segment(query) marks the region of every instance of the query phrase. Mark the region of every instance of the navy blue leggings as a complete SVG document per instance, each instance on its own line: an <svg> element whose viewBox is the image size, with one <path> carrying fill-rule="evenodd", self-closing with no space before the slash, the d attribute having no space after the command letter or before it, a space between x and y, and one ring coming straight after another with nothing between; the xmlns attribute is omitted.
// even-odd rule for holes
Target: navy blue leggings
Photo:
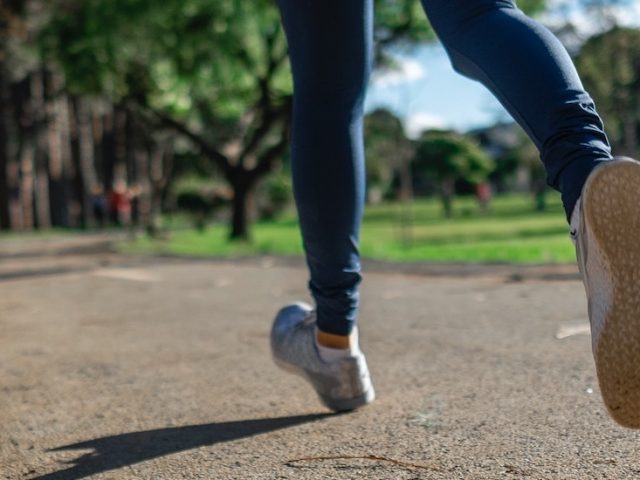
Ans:
<svg viewBox="0 0 640 480"><path fill-rule="evenodd" d="M358 244L365 189L362 126L364 97L372 63L373 0L278 0L289 46L294 83L294 119L292 137L292 167L294 192L310 276L309 287L316 302L318 328L329 333L348 335L357 321L358 287L361 279ZM457 71L481 82L497 97L539 148L549 184L561 192L567 216L571 213L587 177L598 163L611 159L610 147L592 99L585 91L569 56L558 40L543 26L524 15L511 0L423 0L424 8Z"/></svg>

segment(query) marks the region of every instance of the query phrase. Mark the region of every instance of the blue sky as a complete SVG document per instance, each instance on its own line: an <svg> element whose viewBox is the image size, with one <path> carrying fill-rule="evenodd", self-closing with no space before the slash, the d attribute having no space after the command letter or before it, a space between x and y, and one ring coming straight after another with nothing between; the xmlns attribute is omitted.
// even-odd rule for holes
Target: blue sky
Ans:
<svg viewBox="0 0 640 480"><path fill-rule="evenodd" d="M454 72L444 50L439 43L418 48L412 55L399 57L399 70L392 72L374 73L367 97L366 106L367 110L383 107L393 111L405 121L405 127L409 135L419 133L420 129L444 127L462 130L493 123L500 119L510 118L493 96L480 84Z"/></svg>
<svg viewBox="0 0 640 480"><path fill-rule="evenodd" d="M439 43L417 47L410 53L397 54L398 69L394 71L374 72L365 104L368 112L381 106L394 112L403 119L407 133L411 136L426 128L454 128L461 131L492 124L498 121L510 120L510 116L483 86L454 72L444 50ZM541 18L544 23L551 26L556 25L568 18L585 34L595 33L599 27L592 14L577 7L577 0L552 0L550 11ZM640 26L640 0L630 0L615 8L613 12L621 24Z"/></svg>

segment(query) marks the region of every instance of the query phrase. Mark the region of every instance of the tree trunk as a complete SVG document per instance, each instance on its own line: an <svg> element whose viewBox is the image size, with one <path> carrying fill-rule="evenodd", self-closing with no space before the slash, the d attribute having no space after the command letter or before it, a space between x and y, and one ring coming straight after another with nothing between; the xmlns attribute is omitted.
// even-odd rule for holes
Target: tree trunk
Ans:
<svg viewBox="0 0 640 480"><path fill-rule="evenodd" d="M101 117L100 128L100 156L102 161L102 165L105 190L108 192L113 189L116 178L115 170L116 148L113 110L111 109Z"/></svg>
<svg viewBox="0 0 640 480"><path fill-rule="evenodd" d="M400 183L398 195L398 199L402 202L411 202L413 199L413 178L411 170L411 159L409 154L402 149L400 152L400 162L399 173Z"/></svg>
<svg viewBox="0 0 640 480"><path fill-rule="evenodd" d="M105 137L103 117L96 107L95 109L88 109L91 120L91 134L93 151L92 156L97 174L97 180L101 182L101 187L105 194L111 189L112 183L112 178L107 178L107 171L105 157L104 137Z"/></svg>
<svg viewBox="0 0 640 480"><path fill-rule="evenodd" d="M399 170L400 184L398 195L398 199L401 205L400 223L401 227L401 241L403 246L407 247L413 245L413 214L412 210L413 194L413 180L410 163L410 156L404 149L400 149L400 166Z"/></svg>
<svg viewBox="0 0 640 480"><path fill-rule="evenodd" d="M35 226L33 190L34 174L35 139L31 94L31 80L30 75L21 81L15 84L12 90L15 123L17 127L18 146L16 155L19 165L15 169L20 171L16 176L19 192L14 200L14 221L19 222L22 230L32 230ZM14 229L19 227L15 224Z"/></svg>
<svg viewBox="0 0 640 480"><path fill-rule="evenodd" d="M237 241L250 241L249 225L252 196L255 180L249 171L239 168L233 169L233 175L228 179L233 189L232 218L230 240Z"/></svg>
<svg viewBox="0 0 640 480"><path fill-rule="evenodd" d="M150 220L154 223L157 219L157 215L166 207L170 194L173 177L174 150L170 142L163 146L154 146L151 156L150 175L152 188L151 193Z"/></svg>
<svg viewBox="0 0 640 480"><path fill-rule="evenodd" d="M52 226L70 227L70 197L69 192L70 160L68 114L66 96L62 94L63 80L59 74L49 72L46 76L46 107L48 124L49 180L49 190Z"/></svg>
<svg viewBox="0 0 640 480"><path fill-rule="evenodd" d="M11 228L15 230L23 230L24 228L22 206L20 202L20 167L12 147L9 150L9 159L7 167L7 182L9 194L9 212Z"/></svg>
<svg viewBox="0 0 640 480"><path fill-rule="evenodd" d="M22 154L19 141L24 134L22 115L27 103L28 94L28 90L25 86L25 82L14 82L9 87L9 98L6 105L5 115L5 125L7 129L6 141L8 142L7 151L8 159L6 167L7 183L9 195L9 212L11 228L19 230L30 229L31 223L25 223L24 213L25 215L24 205L21 201L21 167L20 162ZM8 116L12 113L12 117Z"/></svg>
<svg viewBox="0 0 640 480"><path fill-rule="evenodd" d="M78 98L76 103L77 127L80 162L80 166L85 190L85 192L91 192L99 186L95 164L95 150L93 132L93 121L91 113L91 107L86 99Z"/></svg>
<svg viewBox="0 0 640 480"><path fill-rule="evenodd" d="M175 155L173 148L171 148L170 152L165 155L163 159L163 178L161 183L160 196L160 206L161 210L166 210L171 198L171 193L173 180Z"/></svg>
<svg viewBox="0 0 640 480"><path fill-rule="evenodd" d="M455 190L455 181L450 178L446 178L441 181L441 194L445 218L451 218L453 214L452 206Z"/></svg>
<svg viewBox="0 0 640 480"><path fill-rule="evenodd" d="M48 167L47 118L45 105L43 72L39 70L32 74L30 83L32 116L35 127L34 135L35 139L35 155L34 162L35 166L34 191L34 195L36 227L45 229L51 227L51 220L49 194Z"/></svg>
<svg viewBox="0 0 640 480"><path fill-rule="evenodd" d="M22 207L23 228L26 230L32 230L36 223L34 215L34 150L33 145L25 145L22 150L20 157L21 171L21 182L20 195Z"/></svg>
<svg viewBox="0 0 640 480"><path fill-rule="evenodd" d="M124 181L128 187L132 179L127 156L128 155L127 144L127 129L128 119L127 110L117 106L114 109L114 144L115 164L114 173L116 181Z"/></svg>
<svg viewBox="0 0 640 480"><path fill-rule="evenodd" d="M148 229L152 222L151 211L151 204L150 157L148 150L139 146L136 146L133 153L133 157L135 162L136 176L136 183L134 203L135 207L133 212L135 224L142 225Z"/></svg>
<svg viewBox="0 0 640 480"><path fill-rule="evenodd" d="M86 187L86 183L82 163L82 156L80 126L80 118L78 114L78 108L79 98L70 96L68 108L69 113L70 147L72 167L73 171L72 184L73 196L76 203L77 213L74 223L86 229L89 225L90 219L89 191Z"/></svg>
<svg viewBox="0 0 640 480"><path fill-rule="evenodd" d="M7 74L4 61L4 48L0 53L0 230L9 230L11 227L9 208L10 197L7 172L10 154L8 137L9 131L8 127L9 113L9 96Z"/></svg>

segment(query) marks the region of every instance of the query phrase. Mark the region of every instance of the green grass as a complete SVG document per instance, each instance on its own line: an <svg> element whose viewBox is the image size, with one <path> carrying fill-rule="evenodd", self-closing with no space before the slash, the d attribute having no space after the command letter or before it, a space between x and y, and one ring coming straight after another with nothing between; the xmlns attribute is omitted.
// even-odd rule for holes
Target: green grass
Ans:
<svg viewBox="0 0 640 480"><path fill-rule="evenodd" d="M459 198L454 205L455 214L453 219L444 219L440 205L436 200L418 200L408 208L397 203L367 207L361 234L361 252L364 257L402 262L419 261L546 263L575 262L575 251L568 237L566 223L558 194L552 193L549 197L549 206L546 212L534 212L530 197L512 195L496 198L489 213L481 214L472 198ZM291 213L278 221L258 223L252 226L252 243L228 243L228 227L223 224L212 225L203 233L185 228L172 230L166 240L153 240L146 237L120 245L123 252L145 254L159 253L183 255L229 257L260 254L301 255L303 251L295 215Z"/></svg>

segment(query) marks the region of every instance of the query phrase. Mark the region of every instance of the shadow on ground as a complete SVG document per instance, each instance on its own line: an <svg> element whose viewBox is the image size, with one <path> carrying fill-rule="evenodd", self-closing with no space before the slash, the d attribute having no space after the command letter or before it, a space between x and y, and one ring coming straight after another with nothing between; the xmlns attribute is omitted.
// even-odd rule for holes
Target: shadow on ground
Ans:
<svg viewBox="0 0 640 480"><path fill-rule="evenodd" d="M55 448L49 451L57 451L83 449L92 449L93 452L85 454L72 461L72 467L36 477L32 477L31 480L72 480L84 478L95 474L128 466L148 460L191 449L244 438L315 421L333 415L326 413L307 415L236 421L158 429L110 436Z"/></svg>
<svg viewBox="0 0 640 480"><path fill-rule="evenodd" d="M22 279L36 278L50 276L61 275L71 273L85 273L94 269L94 267L74 267L54 266L47 268L34 268L19 270L14 270L6 272L0 272L0 282L11 281Z"/></svg>

